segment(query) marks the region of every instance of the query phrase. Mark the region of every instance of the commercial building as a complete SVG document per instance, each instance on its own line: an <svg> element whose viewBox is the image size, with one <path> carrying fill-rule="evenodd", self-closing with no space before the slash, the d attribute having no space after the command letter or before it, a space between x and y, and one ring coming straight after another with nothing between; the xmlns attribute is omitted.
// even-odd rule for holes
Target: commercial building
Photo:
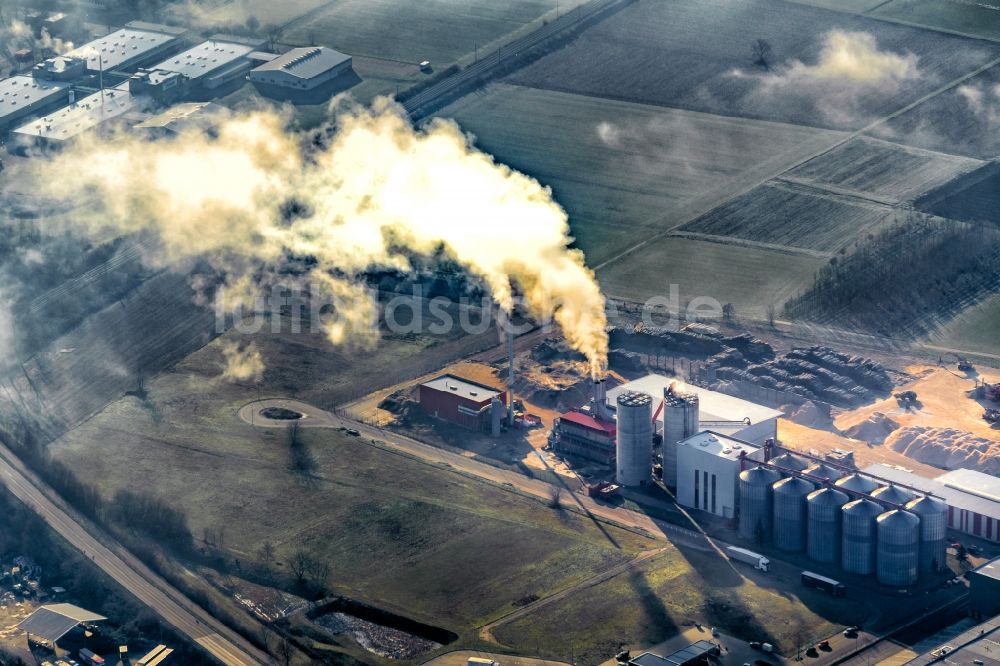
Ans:
<svg viewBox="0 0 1000 666"><path fill-rule="evenodd" d="M987 616L1000 615L1000 557L993 559L966 573L966 578L969 582L969 603L971 611Z"/></svg>
<svg viewBox="0 0 1000 666"><path fill-rule="evenodd" d="M87 74L85 59L66 56L55 56L35 65L32 69L31 73L34 78L49 81L71 81L79 79Z"/></svg>
<svg viewBox="0 0 1000 666"><path fill-rule="evenodd" d="M617 426L613 420L602 418L589 411L574 410L562 414L554 421L554 431L557 435L553 446L557 451L578 456L604 464L616 465L616 448Z"/></svg>
<svg viewBox="0 0 1000 666"><path fill-rule="evenodd" d="M70 88L68 83L59 81L47 81L28 76L14 76L0 81L0 132L4 132L21 123L27 118L40 114L69 101Z"/></svg>
<svg viewBox="0 0 1000 666"><path fill-rule="evenodd" d="M190 80L192 84L207 90L212 90L241 77L250 70L252 63L248 57L255 47L241 43L213 38L155 64L151 69L178 73Z"/></svg>
<svg viewBox="0 0 1000 666"><path fill-rule="evenodd" d="M930 650L904 663L903 666L929 666L934 663L950 666L964 665L985 666L1000 666L1000 657L997 645L1000 640L1000 616L995 616L981 624L977 625L950 639L947 644L935 646Z"/></svg>
<svg viewBox="0 0 1000 666"><path fill-rule="evenodd" d="M778 410L726 394L692 385L683 384L678 391L695 396L698 402L699 414L699 430L711 430L759 445L769 438L777 439L777 422L782 413ZM651 396L657 405L666 391L679 382L676 378L655 374L651 374L607 391L607 405L613 409L618 395L627 392L641 392ZM662 429L662 424L658 424L658 429Z"/></svg>
<svg viewBox="0 0 1000 666"><path fill-rule="evenodd" d="M54 147L62 145L88 131L99 128L137 108L137 99L130 95L127 82L115 87L94 93L50 114L37 118L11 131L11 139L18 144Z"/></svg>
<svg viewBox="0 0 1000 666"><path fill-rule="evenodd" d="M231 115L231 111L226 107L210 102L189 102L175 105L162 112L150 117L133 127L136 131L145 133L149 137L161 138L174 135L193 130L205 132L211 132L222 120Z"/></svg>
<svg viewBox="0 0 1000 666"><path fill-rule="evenodd" d="M149 105L162 106L178 102L186 97L190 89L190 80L182 74L176 72L157 69L140 69L131 76L127 82L128 90L133 98L146 98Z"/></svg>
<svg viewBox="0 0 1000 666"><path fill-rule="evenodd" d="M1000 478L974 470L964 469L954 470L934 478L927 478L908 470L893 466L878 464L863 469L864 473L934 495L944 500L948 507L948 528L966 534L1000 543Z"/></svg>
<svg viewBox="0 0 1000 666"><path fill-rule="evenodd" d="M683 649L665 657L648 652L643 653L633 658L628 662L632 666L691 666L695 664L708 663L710 656L718 656L721 652L719 645L705 640L700 640Z"/></svg>
<svg viewBox="0 0 1000 666"><path fill-rule="evenodd" d="M65 56L85 59L89 72L128 71L165 54L175 47L183 30L159 25L140 22L131 22L125 27L67 52Z"/></svg>
<svg viewBox="0 0 1000 666"><path fill-rule="evenodd" d="M56 643L75 630L82 630L86 626L106 620L105 617L68 603L58 603L39 607L32 613L18 624L18 630L26 632L29 640L53 648Z"/></svg>
<svg viewBox="0 0 1000 666"><path fill-rule="evenodd" d="M419 386L419 403L423 411L432 417L441 419L475 431L488 432L496 432L499 428L499 422L503 415L507 399L507 393L503 390L481 384L449 374L444 374Z"/></svg>
<svg viewBox="0 0 1000 666"><path fill-rule="evenodd" d="M249 74L250 81L256 84L262 84L303 91L313 89L351 70L352 66L352 57L325 47L306 47L294 49L255 68Z"/></svg>
<svg viewBox="0 0 1000 666"><path fill-rule="evenodd" d="M734 518L737 514L739 491L739 476L745 464L745 459L763 461L763 450L751 443L718 432L704 431L682 440L677 444L677 481L676 496L678 503L691 508L700 509L725 518Z"/></svg>

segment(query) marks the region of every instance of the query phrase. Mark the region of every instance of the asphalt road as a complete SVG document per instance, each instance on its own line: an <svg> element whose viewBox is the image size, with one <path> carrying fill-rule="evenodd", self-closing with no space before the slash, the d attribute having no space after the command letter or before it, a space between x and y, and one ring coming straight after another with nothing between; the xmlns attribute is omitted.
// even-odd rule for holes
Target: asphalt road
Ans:
<svg viewBox="0 0 1000 666"><path fill-rule="evenodd" d="M0 447L0 481L21 501L32 508L57 532L111 577L157 614L166 622L198 644L226 666L255 666L274 663L270 658L212 616L152 571L113 539L92 527L94 535L84 526L88 521L78 516L49 488L36 477L5 447Z"/></svg>

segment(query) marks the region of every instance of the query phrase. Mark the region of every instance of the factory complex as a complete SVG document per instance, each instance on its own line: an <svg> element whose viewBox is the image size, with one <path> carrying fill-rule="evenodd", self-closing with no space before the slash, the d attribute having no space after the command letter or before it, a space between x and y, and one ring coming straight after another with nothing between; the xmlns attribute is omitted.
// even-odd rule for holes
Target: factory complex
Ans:
<svg viewBox="0 0 1000 666"><path fill-rule="evenodd" d="M0 80L0 142L8 136L15 150L36 146L55 148L89 131L141 124L149 116L179 103L208 101L228 85L251 81L299 91L313 90L351 70L352 57L324 47L295 48L284 54L260 52L262 41L218 34L192 46L181 41L182 29L136 21L69 51L35 64L28 75L17 75Z"/></svg>

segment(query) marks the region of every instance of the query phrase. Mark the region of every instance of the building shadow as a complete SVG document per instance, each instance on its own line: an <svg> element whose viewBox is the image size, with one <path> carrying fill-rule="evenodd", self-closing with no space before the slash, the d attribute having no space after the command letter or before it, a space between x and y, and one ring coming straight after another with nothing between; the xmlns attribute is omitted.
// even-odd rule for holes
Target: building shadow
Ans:
<svg viewBox="0 0 1000 666"><path fill-rule="evenodd" d="M362 82L362 78L352 69L310 90L295 90L287 87L258 83L251 83L261 96L277 101L286 102L296 105L318 105L326 102L334 96L351 88Z"/></svg>

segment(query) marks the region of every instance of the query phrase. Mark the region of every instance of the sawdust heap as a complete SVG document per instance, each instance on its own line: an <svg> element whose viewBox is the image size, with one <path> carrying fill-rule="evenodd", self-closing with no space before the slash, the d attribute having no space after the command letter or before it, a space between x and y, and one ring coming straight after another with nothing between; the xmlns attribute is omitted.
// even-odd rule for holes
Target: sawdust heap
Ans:
<svg viewBox="0 0 1000 666"><path fill-rule="evenodd" d="M948 428L939 428L916 426L909 426L897 430L886 438L885 443L894 450L921 462L949 470L963 468L973 469L989 474L1000 475L1000 441L976 436L970 433Z"/></svg>

